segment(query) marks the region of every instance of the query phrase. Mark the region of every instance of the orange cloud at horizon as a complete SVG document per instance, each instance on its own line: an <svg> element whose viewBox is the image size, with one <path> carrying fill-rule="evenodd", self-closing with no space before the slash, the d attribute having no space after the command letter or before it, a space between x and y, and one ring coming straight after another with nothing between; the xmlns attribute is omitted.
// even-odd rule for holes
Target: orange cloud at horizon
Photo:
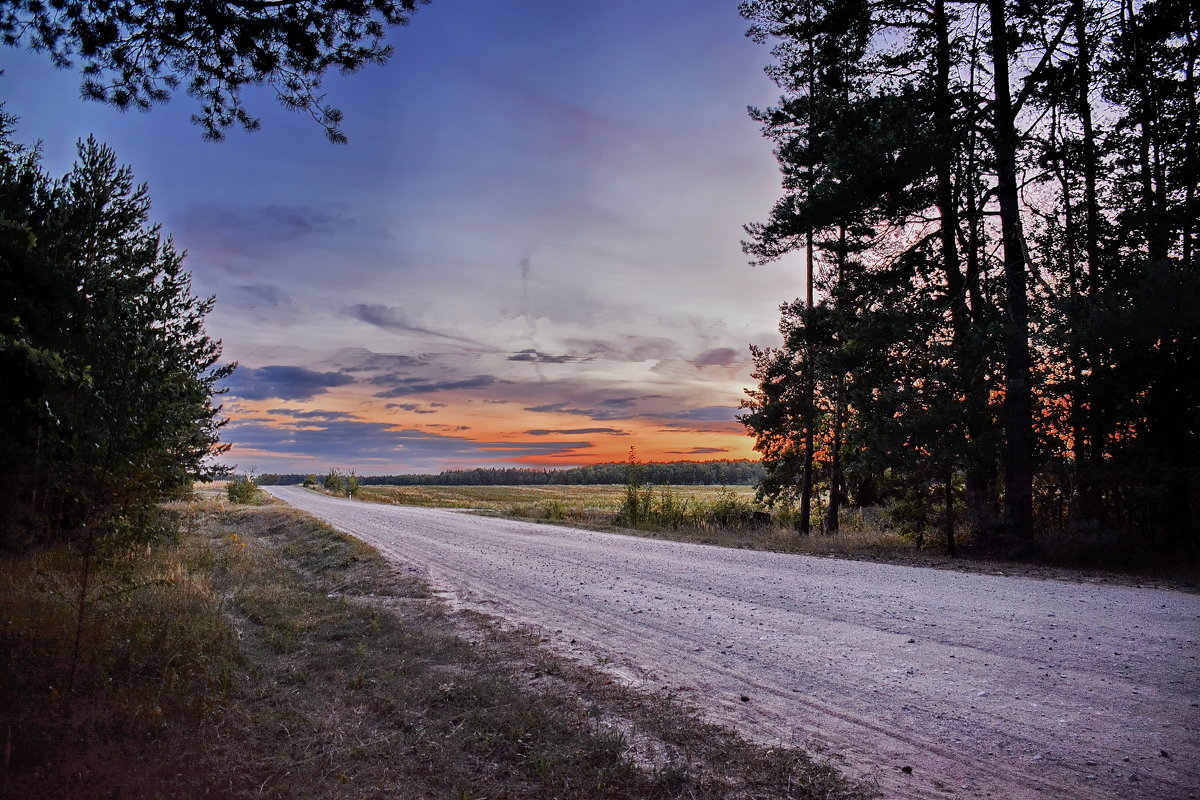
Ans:
<svg viewBox="0 0 1200 800"><path fill-rule="evenodd" d="M581 414L532 411L518 402L490 399L448 397L388 406L347 386L348 391L325 394L307 401L241 400L229 411L234 431L244 435L247 425L256 429L260 443L239 445L233 459L293 465L289 468L269 468L265 471L323 471L330 466L354 467L362 474L442 471L487 466L524 466L536 468L561 468L625 461L632 445L643 461L701 461L723 459L757 459L752 440L736 420L693 420L650 414L599 420ZM390 435L409 437L405 440L447 445L447 454L426 456L419 464L406 460L411 443L382 454L342 450L336 454L287 449L306 436L333 435L342 429L372 433L365 441L372 444ZM280 445L261 442L270 432Z"/></svg>

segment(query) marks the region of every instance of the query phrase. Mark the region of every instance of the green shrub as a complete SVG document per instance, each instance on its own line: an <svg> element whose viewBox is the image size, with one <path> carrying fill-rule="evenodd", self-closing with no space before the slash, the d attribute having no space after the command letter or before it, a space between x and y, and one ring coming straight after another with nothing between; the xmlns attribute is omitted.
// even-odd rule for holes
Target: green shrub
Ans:
<svg viewBox="0 0 1200 800"><path fill-rule="evenodd" d="M251 504L256 505L260 503L260 491L253 479L247 476L239 476L229 482L227 489L227 493L229 501L236 504Z"/></svg>
<svg viewBox="0 0 1200 800"><path fill-rule="evenodd" d="M745 527L752 518L754 509L751 504L738 498L734 493L727 489L722 489L720 495L711 502L706 516L709 523L716 526L726 528L738 528Z"/></svg>
<svg viewBox="0 0 1200 800"><path fill-rule="evenodd" d="M541 503L541 514L544 519L555 521L562 521L566 519L568 515L568 511L566 506L561 500L549 500Z"/></svg>

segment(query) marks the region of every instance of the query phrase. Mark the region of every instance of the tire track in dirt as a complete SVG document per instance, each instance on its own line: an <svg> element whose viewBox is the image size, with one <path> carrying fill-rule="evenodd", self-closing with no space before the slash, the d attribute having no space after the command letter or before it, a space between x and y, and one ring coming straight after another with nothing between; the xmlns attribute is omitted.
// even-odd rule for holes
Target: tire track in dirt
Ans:
<svg viewBox="0 0 1200 800"><path fill-rule="evenodd" d="M377 547L390 558L426 569L435 587L452 593L457 603L540 629L557 649L606 668L634 683L680 695L710 715L770 744L814 744L845 756L850 773L875 776L888 797L1111 798L1182 800L1200 793L1200 597L1179 592L962 573L903 566L717 548L467 515L460 512L344 501L293 487L269 487L274 494Z"/></svg>

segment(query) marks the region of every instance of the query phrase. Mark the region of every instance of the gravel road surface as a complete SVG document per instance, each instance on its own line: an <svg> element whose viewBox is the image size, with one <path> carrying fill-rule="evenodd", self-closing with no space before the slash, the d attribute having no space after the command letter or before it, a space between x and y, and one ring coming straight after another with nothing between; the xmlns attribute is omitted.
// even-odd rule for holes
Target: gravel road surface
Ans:
<svg viewBox="0 0 1200 800"><path fill-rule="evenodd" d="M432 584L459 603L540 630L558 650L610 670L638 686L672 692L706 710L711 717L768 743L813 744L846 756L849 773L877 778L887 798L1127 798L1174 800L1200 796L1200 596L1166 590L1063 582L710 547L482 517L446 510L392 506L335 499L295 487L268 487L274 495L379 548L388 558L427 570Z"/></svg>

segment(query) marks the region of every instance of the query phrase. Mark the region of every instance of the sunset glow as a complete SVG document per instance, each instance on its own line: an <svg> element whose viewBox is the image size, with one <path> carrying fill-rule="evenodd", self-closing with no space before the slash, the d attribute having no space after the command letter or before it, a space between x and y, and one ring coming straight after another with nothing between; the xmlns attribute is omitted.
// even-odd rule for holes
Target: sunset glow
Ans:
<svg viewBox="0 0 1200 800"><path fill-rule="evenodd" d="M19 116L22 139L42 139L50 172L66 170L76 139L94 132L150 187L154 216L187 252L197 293L218 295L208 328L240 365L224 396L229 464L272 472L323 472L333 465L367 474L484 466L560 467L623 459L633 445L644 460L753 458L752 441L734 419L751 371L748 345L775 345L779 303L794 298L803 278L802 260L751 269L740 249L741 225L764 216L779 189L776 164L745 106L770 104L777 93L762 72L770 54L746 39L736 4L492 2L434 2L392 36L397 52L387 66L328 81L329 100L344 110L349 145L331 146L308 120L280 109L266 93L249 98L264 127L209 145L188 121L190 99L181 96L143 116L79 101L75 72L53 70L40 56L11 48L0 53L9 112Z"/></svg>

